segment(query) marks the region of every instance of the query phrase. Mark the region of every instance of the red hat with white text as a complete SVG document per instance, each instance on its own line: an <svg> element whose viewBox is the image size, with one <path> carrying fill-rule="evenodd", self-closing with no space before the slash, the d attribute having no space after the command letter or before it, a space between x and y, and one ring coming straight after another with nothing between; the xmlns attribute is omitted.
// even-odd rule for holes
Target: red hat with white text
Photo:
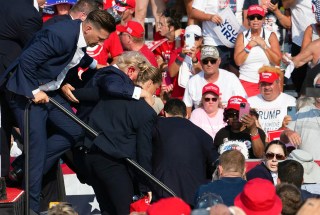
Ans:
<svg viewBox="0 0 320 215"><path fill-rule="evenodd" d="M259 75L259 82L263 82L270 83L272 84L275 80L279 79L279 74L278 74L274 72L270 72L266 71L267 72L261 72Z"/></svg>
<svg viewBox="0 0 320 215"><path fill-rule="evenodd" d="M226 110L231 109L238 110L239 112L240 108L240 103L247 103L247 100L244 98L240 96L233 96L228 100L228 104L226 108L225 108Z"/></svg>
<svg viewBox="0 0 320 215"><path fill-rule="evenodd" d="M219 87L216 85L212 83L209 83L205 85L202 90L202 95L203 95L208 92L211 92L219 96L220 94Z"/></svg>
<svg viewBox="0 0 320 215"><path fill-rule="evenodd" d="M252 5L248 8L247 15L247 16L256 15L260 15L264 17L265 16L265 12L263 8L261 6L257 5Z"/></svg>

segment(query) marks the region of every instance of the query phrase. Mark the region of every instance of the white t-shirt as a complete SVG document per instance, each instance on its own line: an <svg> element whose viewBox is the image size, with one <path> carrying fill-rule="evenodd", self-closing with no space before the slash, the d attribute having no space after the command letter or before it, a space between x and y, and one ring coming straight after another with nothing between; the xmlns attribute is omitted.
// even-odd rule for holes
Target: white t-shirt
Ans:
<svg viewBox="0 0 320 215"><path fill-rule="evenodd" d="M223 10L225 8L229 6L235 14L239 23L242 24L242 9L244 0L194 0L192 6L194 8L203 12L207 14L217 14ZM204 45L215 45L213 46L223 45L222 43L216 34L213 30L213 28L216 24L210 21L203 21L202 24L203 33L204 41Z"/></svg>
<svg viewBox="0 0 320 215"><path fill-rule="evenodd" d="M225 107L230 97L235 96L241 96L246 98L247 95L244 89L237 76L234 75L234 74L223 69L219 69L219 75L218 80L213 83L220 88L220 95L222 103ZM204 72L202 71L190 78L190 79L185 90L183 100L188 108L193 106L196 108L198 107L201 100L202 94L202 89L205 85L209 83L204 77Z"/></svg>
<svg viewBox="0 0 320 215"><path fill-rule="evenodd" d="M304 34L304 32L309 25L313 23L316 23L315 16L315 15L312 10L312 4L311 0L297 0L297 2L294 6L290 8L291 10L292 33L292 42L301 47Z"/></svg>
<svg viewBox="0 0 320 215"><path fill-rule="evenodd" d="M226 124L223 120L223 114L224 110L220 108L219 107L218 111L214 117L209 117L203 108L198 108L194 110L193 110L191 114L190 121L202 129L207 133L214 139L217 132L222 128L226 126Z"/></svg>
<svg viewBox="0 0 320 215"><path fill-rule="evenodd" d="M251 107L257 109L257 111L259 115L259 121L261 125L263 130L267 133L269 131L271 131L279 129L282 125L283 120L284 118L287 114L287 107L290 106L296 106L296 99L288 94L282 93L274 100L272 101L267 101L262 98L261 94L254 96L248 98L248 101Z"/></svg>

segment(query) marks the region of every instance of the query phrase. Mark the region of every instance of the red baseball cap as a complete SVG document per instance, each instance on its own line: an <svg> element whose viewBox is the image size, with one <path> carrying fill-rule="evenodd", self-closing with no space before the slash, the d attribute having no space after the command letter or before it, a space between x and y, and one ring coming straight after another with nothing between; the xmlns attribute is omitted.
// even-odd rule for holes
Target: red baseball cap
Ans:
<svg viewBox="0 0 320 215"><path fill-rule="evenodd" d="M191 213L191 209L190 206L181 199L176 197L171 197L167 198L164 198L153 204L147 209L147 214L150 215L188 215Z"/></svg>
<svg viewBox="0 0 320 215"><path fill-rule="evenodd" d="M263 72L259 74L259 82L273 83L275 80L279 79L279 74L278 74L274 72L270 72L266 71L267 72Z"/></svg>
<svg viewBox="0 0 320 215"><path fill-rule="evenodd" d="M220 94L219 87L216 85L212 83L209 83L205 85L202 90L202 95L203 95L208 92L211 92L219 96Z"/></svg>
<svg viewBox="0 0 320 215"><path fill-rule="evenodd" d="M244 98L240 96L232 96L228 101L228 106L227 104L226 110L231 109L233 109L239 111L240 109L240 103L247 103L247 100Z"/></svg>
<svg viewBox="0 0 320 215"><path fill-rule="evenodd" d="M128 21L126 25L117 25L116 29L120 32L125 32L129 34L134 37L141 38L143 38L145 32L143 27L139 22L133 21Z"/></svg>
<svg viewBox="0 0 320 215"><path fill-rule="evenodd" d="M241 208L248 215L264 215L277 214L281 214L282 208L282 203L281 199L277 196L275 186L269 181L265 179L259 178L254 178L256 179L249 180L244 187L243 191L237 195L234 201L234 205Z"/></svg>
<svg viewBox="0 0 320 215"><path fill-rule="evenodd" d="M131 8L135 9L136 1L134 0L118 0L116 4L113 7L114 9L118 11L123 12L128 9L132 9Z"/></svg>
<svg viewBox="0 0 320 215"><path fill-rule="evenodd" d="M256 15L260 15L264 17L265 16L265 12L263 8L261 6L257 5L252 5L248 8L247 15L247 16Z"/></svg>

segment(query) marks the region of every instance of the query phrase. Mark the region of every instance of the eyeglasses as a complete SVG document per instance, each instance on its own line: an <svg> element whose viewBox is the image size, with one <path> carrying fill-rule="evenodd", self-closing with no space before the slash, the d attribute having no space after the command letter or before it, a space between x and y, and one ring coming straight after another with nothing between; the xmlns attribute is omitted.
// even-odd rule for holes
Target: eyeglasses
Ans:
<svg viewBox="0 0 320 215"><path fill-rule="evenodd" d="M207 59L203 59L202 62L205 66L206 65L210 62L211 64L215 64L217 61L217 59L209 58L205 58Z"/></svg>
<svg viewBox="0 0 320 215"><path fill-rule="evenodd" d="M209 102L211 100L213 102L215 102L219 99L215 97L213 98L204 98L204 99L205 102Z"/></svg>
<svg viewBox="0 0 320 215"><path fill-rule="evenodd" d="M285 160L285 156L283 155L270 152L267 152L265 155L265 157L269 160L273 159L275 156L277 160Z"/></svg>
<svg viewBox="0 0 320 215"><path fill-rule="evenodd" d="M259 15L250 15L252 16L248 16L248 19L252 21L253 19L254 21L256 17L257 19L258 20L262 20L263 18L263 16Z"/></svg>

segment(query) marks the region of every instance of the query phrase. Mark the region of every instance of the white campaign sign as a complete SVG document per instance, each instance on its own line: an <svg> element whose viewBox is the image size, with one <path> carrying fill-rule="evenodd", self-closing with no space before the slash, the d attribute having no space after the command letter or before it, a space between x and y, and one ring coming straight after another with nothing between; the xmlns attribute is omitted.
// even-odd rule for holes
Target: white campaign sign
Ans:
<svg viewBox="0 0 320 215"><path fill-rule="evenodd" d="M218 25L216 25L213 29L221 41L224 45L230 48L234 48L235 42L239 32L243 30L238 22L236 17L230 8L231 7L227 7L220 13L219 14L223 20L222 24Z"/></svg>

